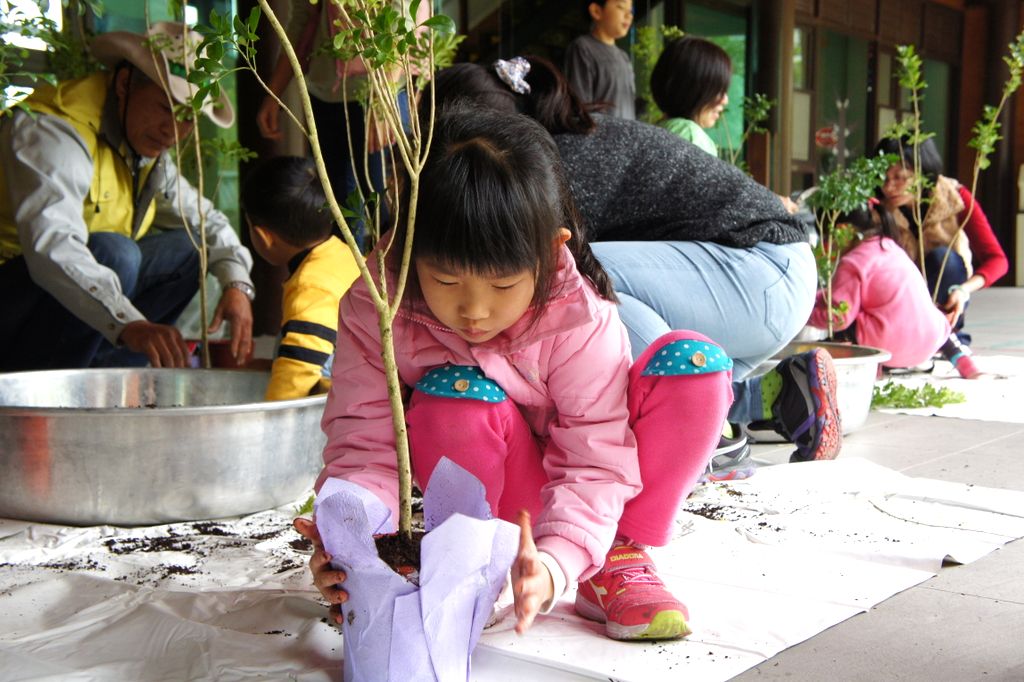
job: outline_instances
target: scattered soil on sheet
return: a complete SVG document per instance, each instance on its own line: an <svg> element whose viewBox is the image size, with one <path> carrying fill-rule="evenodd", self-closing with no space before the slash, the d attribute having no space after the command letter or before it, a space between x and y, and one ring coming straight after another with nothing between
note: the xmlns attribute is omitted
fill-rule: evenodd
<svg viewBox="0 0 1024 682"><path fill-rule="evenodd" d="M161 552L165 551L182 552L190 552L194 547L194 543L187 538L172 535L166 537L110 539L104 543L110 553L119 555L140 552Z"/></svg>
<svg viewBox="0 0 1024 682"><path fill-rule="evenodd" d="M231 536L235 534L226 529L222 526L218 524L210 522L198 522L192 524L192 528L198 533L202 535L221 536Z"/></svg>
<svg viewBox="0 0 1024 682"><path fill-rule="evenodd" d="M304 552L308 552L313 550L313 546L311 541L303 537L288 541L288 546L297 551Z"/></svg>
<svg viewBox="0 0 1024 682"><path fill-rule="evenodd" d="M684 511L713 520L724 520L726 509L718 505L704 504L699 507L688 508Z"/></svg>
<svg viewBox="0 0 1024 682"><path fill-rule="evenodd" d="M102 570L102 568L94 559L84 559L82 560L74 560L58 561L40 564L40 567L48 569L64 571L89 570Z"/></svg>

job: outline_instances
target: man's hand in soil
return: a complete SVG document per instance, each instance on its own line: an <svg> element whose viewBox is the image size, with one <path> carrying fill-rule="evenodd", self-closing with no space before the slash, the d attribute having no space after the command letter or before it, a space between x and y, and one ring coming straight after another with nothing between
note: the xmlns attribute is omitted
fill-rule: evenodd
<svg viewBox="0 0 1024 682"><path fill-rule="evenodd" d="M253 316L251 304L246 295L236 288L225 288L223 292L209 327L210 334L218 331L225 320L231 325L231 353L238 365L244 364L250 357L253 349L252 332Z"/></svg>
<svg viewBox="0 0 1024 682"><path fill-rule="evenodd" d="M552 578L548 569L540 559L539 554L532 537L531 520L528 511L522 510L519 514L518 522L521 530L518 555L512 567L512 583L516 618L516 632L521 635L530 627L542 606L553 598L554 587Z"/></svg>
<svg viewBox="0 0 1024 682"><path fill-rule="evenodd" d="M339 626L343 620L340 605L346 602L348 598L347 592L338 586L346 579L346 575L343 571L333 570L330 566L331 557L327 554L320 538L318 530L313 520L302 518L295 518L293 525L297 532L312 543L314 552L309 562L309 567L313 575L313 582L322 595L330 604L330 616Z"/></svg>

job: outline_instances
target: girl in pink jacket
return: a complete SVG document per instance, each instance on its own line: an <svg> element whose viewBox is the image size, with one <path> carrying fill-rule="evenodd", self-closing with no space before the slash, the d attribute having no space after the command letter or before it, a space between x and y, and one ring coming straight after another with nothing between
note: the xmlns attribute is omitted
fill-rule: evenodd
<svg viewBox="0 0 1024 682"><path fill-rule="evenodd" d="M838 337L860 344L887 350L892 356L885 366L896 368L912 367L925 363L937 352L941 352L965 378L976 378L979 374L968 346L961 344L942 311L934 305L923 277L904 249L893 237L896 232L894 225L884 214L875 214L874 219L868 209L851 214L852 222L864 230L863 239L842 256L833 278L832 295L834 303L846 302L847 312L832 322ZM827 303L823 289L819 294L808 324L823 329L828 327Z"/></svg>
<svg viewBox="0 0 1024 682"><path fill-rule="evenodd" d="M556 147L543 128L527 117L472 109L454 109L437 119L430 157L422 174L412 252L415 272L394 329L399 374L405 388L413 475L422 490L442 455L453 460L481 480L494 515L515 522L521 509L530 512L534 542L525 542L512 572L519 632L526 630L538 612L547 612L568 586L578 583L576 609L582 616L605 623L608 636L617 639L668 639L688 635L686 607L666 590L644 548L669 541L677 509L705 469L731 401L731 361L715 343L694 332L673 332L661 338L634 363L608 278L589 249L568 196ZM357 483L386 503L397 519L397 481L395 449L376 315L364 284L359 280L342 301L333 381L322 422L328 441L317 489L330 476ZM333 605L344 602L343 573L331 570L320 548L311 561L316 584ZM390 253L402 253L401 238Z"/></svg>

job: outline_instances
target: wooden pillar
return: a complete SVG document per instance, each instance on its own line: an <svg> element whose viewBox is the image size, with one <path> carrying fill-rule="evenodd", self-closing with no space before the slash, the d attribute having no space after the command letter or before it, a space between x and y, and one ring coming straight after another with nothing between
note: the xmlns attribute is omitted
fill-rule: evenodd
<svg viewBox="0 0 1024 682"><path fill-rule="evenodd" d="M1000 243L1012 258L1016 250L1015 228L1017 208L1015 193L1017 174L1013 156L1015 139L1022 132L1015 129L1014 103L1010 102L999 119L1001 137L991 157L991 166L981 174L977 196L986 213ZM1005 82L1008 76L1008 69L1003 59L1021 24L1021 0L997 0L990 3L989 23L986 55L985 102L994 105L998 103ZM969 177L960 179L967 182Z"/></svg>
<svg viewBox="0 0 1024 682"><path fill-rule="evenodd" d="M1016 173L1017 183L1011 185L1014 191L1009 192L1014 195L1017 209L1014 234L1014 242L1006 244L1010 259L1012 280L1007 283L1024 287L1024 89L1018 91L1014 104L1013 127L1007 137L1013 141L1013 161L1012 170ZM1018 5L1018 31L1024 30L1024 0Z"/></svg>
<svg viewBox="0 0 1024 682"><path fill-rule="evenodd" d="M793 73L792 72L796 6L795 0L765 0L762 4L761 50L760 57L762 63L756 87L778 102L769 124L771 135L770 144L765 146L769 164L768 186L779 194L787 195L792 191L791 174Z"/></svg>

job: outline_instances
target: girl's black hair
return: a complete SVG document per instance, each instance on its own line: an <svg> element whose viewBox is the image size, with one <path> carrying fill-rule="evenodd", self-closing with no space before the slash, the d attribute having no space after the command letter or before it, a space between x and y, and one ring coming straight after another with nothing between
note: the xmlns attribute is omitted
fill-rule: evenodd
<svg viewBox="0 0 1024 682"><path fill-rule="evenodd" d="M534 118L552 135L564 133L585 134L591 132L596 126L589 109L572 89L568 81L557 67L547 59L529 55L530 71L526 78L531 90L526 94L516 94L497 76L493 68L471 63L460 63L439 71L435 78L435 106L440 108L465 99L479 106L507 113L518 112ZM423 97L421 105L427 113L429 105L429 98Z"/></svg>
<svg viewBox="0 0 1024 682"><path fill-rule="evenodd" d="M708 40L690 35L667 43L652 72L650 83L652 95L659 108L669 117L695 120L704 109L717 103L728 90L732 74L732 62L723 48Z"/></svg>
<svg viewBox="0 0 1024 682"><path fill-rule="evenodd" d="M488 276L500 276L525 270L536 272L535 311L540 311L552 294L552 278L557 266L557 253L552 244L562 226L573 235L567 244L575 259L578 270L593 283L600 296L616 301L610 280L591 251L569 192L555 143L540 125L527 117L465 105L443 108L435 121L431 151L420 178L412 252L414 258L428 258L441 265ZM401 253L404 232L398 233L393 253ZM404 189L403 204L409 205L408 188Z"/></svg>
<svg viewBox="0 0 1024 682"><path fill-rule="evenodd" d="M921 170L924 176L933 184L943 171L943 160L933 139L929 138L919 144L918 149ZM904 166L912 170L914 166L914 150L909 137L905 136L899 140L891 138L884 138L875 146L874 155L889 154L902 158Z"/></svg>
<svg viewBox="0 0 1024 682"><path fill-rule="evenodd" d="M928 199L937 180L943 169L943 160L933 139L929 138L919 144L918 151L921 172L930 183L923 193L923 198ZM914 170L914 149L908 135L900 139L884 138L875 146L874 155L883 154L890 154L902 159L903 167ZM882 234L890 237L905 246L905 236L896 224L893 216L881 204L875 209L881 220ZM899 207L911 229L911 233L916 237L919 232L919 226L915 223L912 207L908 205ZM880 200L884 199L883 189L879 187L876 191L876 195Z"/></svg>
<svg viewBox="0 0 1024 682"><path fill-rule="evenodd" d="M304 248L320 243L330 236L333 225L332 216L326 208L326 198L314 165L310 159L293 156L278 156L264 160L247 173L240 195L241 206L251 223L271 231L292 246Z"/></svg>

